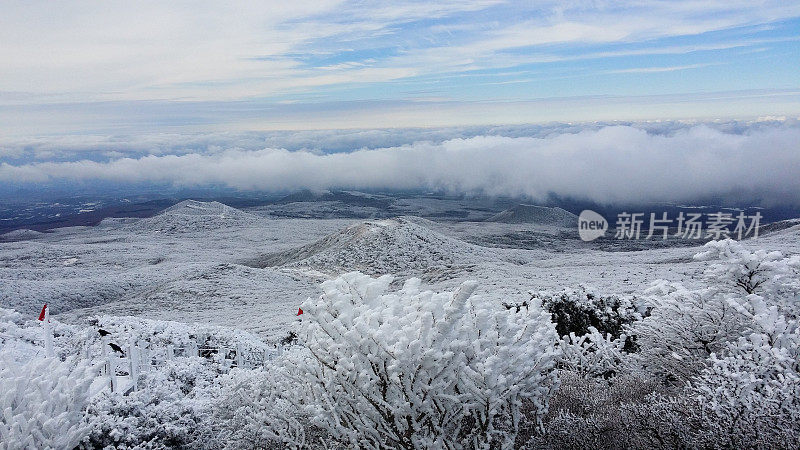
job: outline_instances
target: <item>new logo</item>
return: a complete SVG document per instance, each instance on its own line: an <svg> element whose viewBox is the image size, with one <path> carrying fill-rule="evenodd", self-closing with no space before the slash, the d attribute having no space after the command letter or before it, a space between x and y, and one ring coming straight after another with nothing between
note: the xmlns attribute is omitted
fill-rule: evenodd
<svg viewBox="0 0 800 450"><path fill-rule="evenodd" d="M608 228L608 223L602 215L590 210L583 210L580 214L578 220L579 235L582 240L587 242L592 241L604 235Z"/></svg>

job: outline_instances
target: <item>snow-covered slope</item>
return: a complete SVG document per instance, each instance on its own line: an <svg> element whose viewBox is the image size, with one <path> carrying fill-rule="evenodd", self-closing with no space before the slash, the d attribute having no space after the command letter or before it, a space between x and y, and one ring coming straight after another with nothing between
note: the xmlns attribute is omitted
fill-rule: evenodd
<svg viewBox="0 0 800 450"><path fill-rule="evenodd" d="M461 269L466 270L480 259L482 254L490 250L448 237L421 225L425 221L418 218L399 218L364 222L346 228L311 244L295 249L267 255L245 262L254 267L271 267L282 266L288 268L309 269L326 274L334 274L354 270L372 274L415 274L423 277L442 276L446 271L457 272Z"/></svg>
<svg viewBox="0 0 800 450"><path fill-rule="evenodd" d="M128 226L131 231L146 232L179 233L193 232L231 227L244 227L256 225L263 220L258 216L231 207L219 202L204 202L193 200L186 200L166 209L156 216L139 220Z"/></svg>
<svg viewBox="0 0 800 450"><path fill-rule="evenodd" d="M577 227L577 216L561 208L555 207L548 207L524 204L521 204L512 208L502 211L486 220L490 222L517 223L529 223L543 225L550 225L566 227Z"/></svg>
<svg viewBox="0 0 800 450"><path fill-rule="evenodd" d="M353 222L349 220L325 220L265 219L218 204L186 202L151 219L107 220L101 226L60 228L27 241L0 241L0 307L10 307L33 318L45 303L50 304L54 315L64 316L63 320L78 321L95 314L132 315L155 319L167 318L175 321L215 323L252 331L265 335L285 335L287 325L294 317L299 303L318 292L318 279L271 269L256 269L236 264L240 259L296 248L313 242ZM153 232L164 229L173 232Z"/></svg>
<svg viewBox="0 0 800 450"><path fill-rule="evenodd" d="M136 223L138 221L143 220L135 217L107 217L102 220L98 225L98 227L116 227L124 225Z"/></svg>
<svg viewBox="0 0 800 450"><path fill-rule="evenodd" d="M258 269L235 264L222 263L210 265L196 265L188 268L180 275L121 297L117 300L92 307L72 310L62 315L62 319L77 322L79 317L98 314L133 316L150 319L169 320L184 322L208 323L208 318L212 315L214 324L258 333L265 336L281 336L287 334L287 324L294 316L300 303L309 296L316 296L318 292L317 281L312 279L272 269Z"/></svg>

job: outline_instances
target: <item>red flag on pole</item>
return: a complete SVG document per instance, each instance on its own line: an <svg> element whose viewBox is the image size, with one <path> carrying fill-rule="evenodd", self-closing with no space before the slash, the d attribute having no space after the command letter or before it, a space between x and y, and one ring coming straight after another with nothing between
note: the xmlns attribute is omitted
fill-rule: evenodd
<svg viewBox="0 0 800 450"><path fill-rule="evenodd" d="M303 313L303 312L302 308L299 308L298 311L297 316L302 315Z"/></svg>
<svg viewBox="0 0 800 450"><path fill-rule="evenodd" d="M45 317L46 307L47 309L47 303L45 303L40 313L38 320L40 321L44 321Z"/></svg>

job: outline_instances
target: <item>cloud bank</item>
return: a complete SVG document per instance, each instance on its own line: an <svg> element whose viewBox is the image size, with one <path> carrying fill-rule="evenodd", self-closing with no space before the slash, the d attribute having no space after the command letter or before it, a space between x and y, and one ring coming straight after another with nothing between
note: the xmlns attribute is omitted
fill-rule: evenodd
<svg viewBox="0 0 800 450"><path fill-rule="evenodd" d="M439 190L454 193L519 196L542 199L550 194L605 203L630 203L659 201L682 202L717 196L774 203L800 205L800 125L792 122L767 125L715 124L615 125L546 129L527 137L508 130L475 135L478 130L455 130L426 133L433 139L379 148L380 136L368 133L359 136L372 144L356 151L328 153L314 149L261 148L251 149L215 143L213 149L112 158L107 160L43 161L18 164L0 162L0 183L37 183L99 180L126 183L171 183L177 186L221 185L243 190L283 191L296 189ZM284 140L302 142L310 136L287 135ZM326 138L335 142L335 133Z"/></svg>

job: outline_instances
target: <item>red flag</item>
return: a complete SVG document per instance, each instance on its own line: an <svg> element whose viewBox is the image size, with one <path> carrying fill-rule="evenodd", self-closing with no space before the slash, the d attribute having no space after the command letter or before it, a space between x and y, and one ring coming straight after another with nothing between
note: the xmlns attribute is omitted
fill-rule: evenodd
<svg viewBox="0 0 800 450"><path fill-rule="evenodd" d="M303 314L303 312L302 308L299 308L297 315L298 316Z"/></svg>
<svg viewBox="0 0 800 450"><path fill-rule="evenodd" d="M45 303L40 313L38 320L40 321L44 321L46 308L47 308L47 303Z"/></svg>

